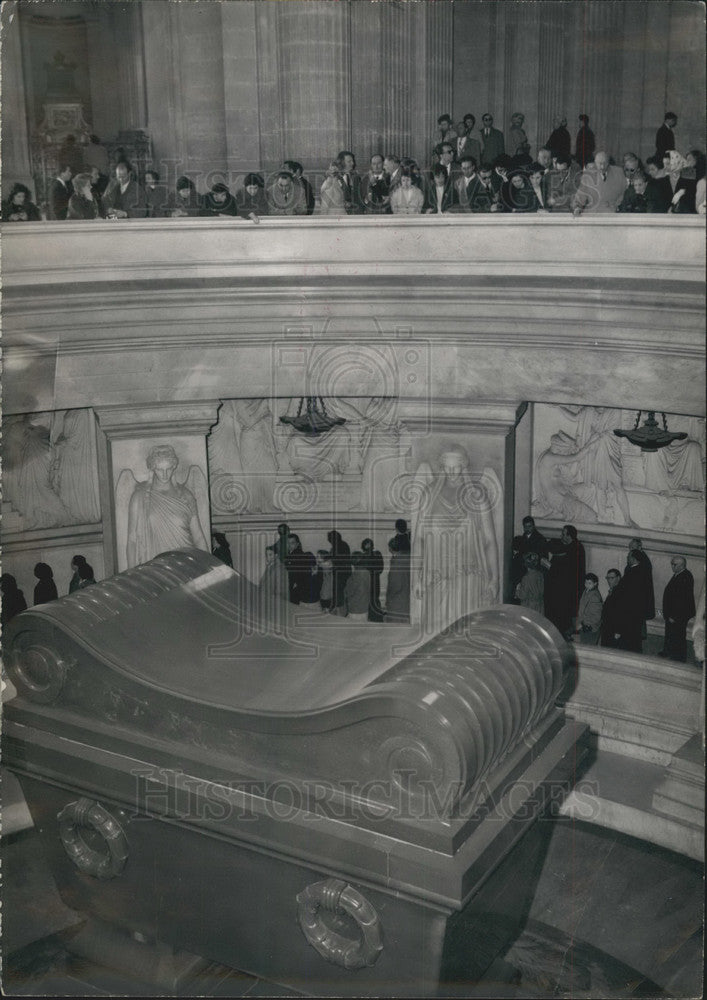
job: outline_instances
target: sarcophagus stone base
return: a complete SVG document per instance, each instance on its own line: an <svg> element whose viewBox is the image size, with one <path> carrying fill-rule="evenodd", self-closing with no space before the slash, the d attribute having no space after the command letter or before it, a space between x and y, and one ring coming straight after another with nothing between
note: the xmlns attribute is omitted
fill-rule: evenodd
<svg viewBox="0 0 707 1000"><path fill-rule="evenodd" d="M545 620L512 606L480 611L429 642L409 627L337 625L334 631L320 631L288 614L274 623L264 617L252 587L204 553L172 553L85 592L20 616L6 640L8 669L19 694L6 708L5 760L18 774L62 897L69 906L151 943L159 943L316 995L375 996L458 994L460 984L474 984L522 928L550 833L546 818L572 784L581 755L582 728L567 722L555 703L570 656L561 638ZM245 624L238 644L228 643L235 608Z"/></svg>

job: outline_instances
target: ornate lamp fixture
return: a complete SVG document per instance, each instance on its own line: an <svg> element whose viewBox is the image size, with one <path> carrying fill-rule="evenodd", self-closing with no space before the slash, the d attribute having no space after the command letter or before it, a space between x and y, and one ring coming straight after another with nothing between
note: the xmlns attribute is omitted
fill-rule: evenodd
<svg viewBox="0 0 707 1000"><path fill-rule="evenodd" d="M342 425L346 422L344 417L332 417L327 414L323 398L315 396L301 397L296 416L281 416L280 421L291 426L299 432L311 437L315 437L326 433L337 425ZM306 399L306 412L302 412L305 406Z"/></svg>
<svg viewBox="0 0 707 1000"><path fill-rule="evenodd" d="M655 418L655 411L647 411L648 416L642 427L638 427L642 411L639 409L634 427L632 430L615 429L613 433L617 436L627 438L631 443L640 447L642 452L653 453L677 440L684 440L688 436L686 432L669 432L665 412L661 413L664 427L661 429Z"/></svg>

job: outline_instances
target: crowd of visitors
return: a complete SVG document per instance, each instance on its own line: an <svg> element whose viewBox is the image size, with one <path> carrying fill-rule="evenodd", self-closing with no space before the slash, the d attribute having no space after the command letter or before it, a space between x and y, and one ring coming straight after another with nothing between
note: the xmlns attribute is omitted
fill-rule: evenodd
<svg viewBox="0 0 707 1000"><path fill-rule="evenodd" d="M0 587L2 594L1 624L5 625L20 612L27 609L27 603L23 591L18 587L16 579L12 574L4 573L1 578ZM34 575L37 580L33 595L33 602L35 606L47 603L59 597L52 567L44 562L38 562L34 567ZM71 566L72 575L68 583L68 594L73 593L95 583L93 568L82 554L77 554L72 557Z"/></svg>
<svg viewBox="0 0 707 1000"><path fill-rule="evenodd" d="M606 572L607 595L602 599L597 574L587 570L585 550L574 525L564 525L559 539L547 539L537 529L533 518L527 515L522 521L522 533L513 539L511 573L514 601L547 617L568 641L641 653L647 634L646 623L656 616L652 564L639 537L630 539L624 571L613 567ZM266 548L266 568L259 587L274 607L278 602L319 607L323 613L346 617L353 621L407 623L410 619L411 536L405 519L395 521L395 533L388 541L389 563L385 596L381 592L381 580L385 567L384 557L370 538L365 538L354 552L338 531L332 529L327 536L328 547L314 553L304 550L299 537L285 522L278 525L276 542ZM683 556L675 555L670 560L672 575L663 593L664 641L660 656L685 663L687 656L687 624L695 615L694 579ZM4 573L1 580L3 626L28 606L14 576ZM34 605L44 604L59 597L51 566L41 561L34 566ZM81 554L73 555L67 593L71 594L95 583L93 568ZM212 553L229 567L233 565L229 543L224 533L212 533Z"/></svg>
<svg viewBox="0 0 707 1000"><path fill-rule="evenodd" d="M319 549L316 554L303 550L300 538L284 523L278 525L278 540L266 548L266 568L260 583L261 590L273 606L277 600L285 600L292 604L318 606L323 613L336 615L363 622L408 622L410 613L410 533L405 519L395 521L395 533L388 542L390 557L385 602L381 602L381 579L385 566L383 556L370 538L363 539L359 550L353 551L337 530L331 530L327 536L328 548Z"/></svg>
<svg viewBox="0 0 707 1000"><path fill-rule="evenodd" d="M513 539L512 560L512 580L516 602L545 615L567 639L585 645L598 645L641 653L647 634L646 623L656 616L652 564L639 537L629 540L625 569L611 568L606 572L607 594L603 600L599 590L599 578L595 573L586 571L585 551L574 526L564 525L559 539L547 539L537 530L533 517L523 518L522 533ZM665 625L663 647L658 655L684 663L687 657L687 624L695 614L694 579L683 556L672 556L671 562L672 575L663 593L662 613Z"/></svg>
<svg viewBox="0 0 707 1000"><path fill-rule="evenodd" d="M677 152L674 131L678 116L668 111L655 139L655 149L643 159L630 150L615 158L597 146L587 115L581 115L573 150L565 116L556 118L549 138L533 155L524 128L524 114L515 112L506 135L494 126L492 114L485 113L477 130L475 116L468 112L456 127L449 115L440 115L430 164L421 165L413 157L375 152L364 171L360 173L354 153L343 149L311 184L299 161L287 160L270 177L254 170L235 180L234 191L221 180L200 194L191 178L180 175L173 190L161 182L158 172L150 167L140 179L126 158L116 163L110 179L92 165L75 175L71 163L61 163L51 186L45 213L50 219L73 220L144 218L238 217L256 222L264 216L345 215L566 212L578 216L588 213L705 213L705 154L697 149ZM2 207L3 221L37 221L42 216L27 186L15 183Z"/></svg>

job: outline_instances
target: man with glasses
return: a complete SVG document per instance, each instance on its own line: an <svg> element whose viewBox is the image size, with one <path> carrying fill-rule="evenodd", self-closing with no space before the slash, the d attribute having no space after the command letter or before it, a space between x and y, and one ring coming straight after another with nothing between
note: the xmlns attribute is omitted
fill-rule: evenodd
<svg viewBox="0 0 707 1000"><path fill-rule="evenodd" d="M482 145L482 160L486 163L493 164L497 158L505 153L504 135L500 130L493 128L493 116L486 112L482 117L481 137Z"/></svg>

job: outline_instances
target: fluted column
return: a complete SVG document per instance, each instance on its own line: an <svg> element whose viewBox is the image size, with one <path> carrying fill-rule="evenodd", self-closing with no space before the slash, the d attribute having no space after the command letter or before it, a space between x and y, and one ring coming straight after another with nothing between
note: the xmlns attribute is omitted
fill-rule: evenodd
<svg viewBox="0 0 707 1000"><path fill-rule="evenodd" d="M117 63L121 118L125 128L134 129L145 128L147 124L147 115L145 89L145 75L143 49L142 4L109 7L113 41L120 55Z"/></svg>
<svg viewBox="0 0 707 1000"><path fill-rule="evenodd" d="M562 18L564 14L564 6L546 3L542 5L542 29L539 33L539 74L537 90L537 117L536 128L537 142L534 146L534 151L548 139L553 129L553 119L557 116L566 115L570 134L573 127L572 121L574 108L568 107L564 84L565 33L562 29ZM529 140L533 143L529 132Z"/></svg>
<svg viewBox="0 0 707 1000"><path fill-rule="evenodd" d="M364 3L352 6L351 11L351 118L352 149L356 151L361 171L365 168L371 155L376 152L382 152L384 156L389 150L384 128L390 96L384 81L384 54L381 48L381 40L383 36L384 8L391 5L379 3Z"/></svg>
<svg viewBox="0 0 707 1000"><path fill-rule="evenodd" d="M617 95L621 94L623 83L622 41L623 33L623 4L612 1L604 3L587 5L585 19L582 83L581 99L584 110L590 117L590 125L596 137L597 149L604 149L618 157L621 152L621 127L620 116L617 112Z"/></svg>
<svg viewBox="0 0 707 1000"><path fill-rule="evenodd" d="M305 161L305 166L320 167L350 143L349 110L350 71L350 13L348 4L332 3L327 0L310 0L306 3L284 3L276 5L279 24L279 71L283 142L286 157Z"/></svg>
<svg viewBox="0 0 707 1000"><path fill-rule="evenodd" d="M453 63L453 32L452 3L413 4L418 21L416 26L417 56L412 67L413 77L416 84L416 148L413 153L423 167L428 164L431 151L430 147L437 128L437 119L442 112L454 115L452 107Z"/></svg>
<svg viewBox="0 0 707 1000"><path fill-rule="evenodd" d="M381 5L382 30L380 44L385 55L383 59L383 87L388 97L388 102L383 108L383 140L386 150L402 156L409 155L413 131L412 112L413 104L411 87L412 9L418 4L402 5L386 3Z"/></svg>

